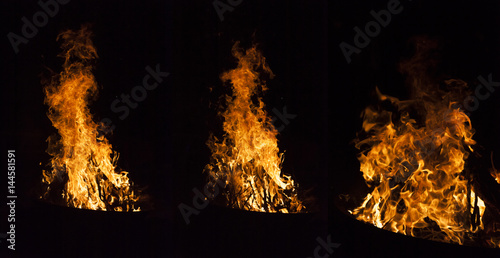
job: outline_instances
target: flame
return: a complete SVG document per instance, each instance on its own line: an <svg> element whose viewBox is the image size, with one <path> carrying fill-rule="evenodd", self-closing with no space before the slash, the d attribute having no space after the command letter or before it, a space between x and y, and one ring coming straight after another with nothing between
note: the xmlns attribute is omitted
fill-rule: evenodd
<svg viewBox="0 0 500 258"><path fill-rule="evenodd" d="M492 176L499 185L500 183L500 171L496 170L491 170L491 174Z"/></svg>
<svg viewBox="0 0 500 258"><path fill-rule="evenodd" d="M259 79L258 68L271 77L274 76L261 53L254 46L244 52L240 50L237 41L232 50L233 56L238 59L238 67L222 74L220 79L224 82L231 81L232 91L232 96L226 96L227 109L221 114L224 118L223 128L225 133L221 141L212 135L207 144L212 152L211 163L206 166L205 171L211 176L211 184L215 185L216 181L221 182L227 190L225 197L230 207L253 211L290 213L299 212L305 208L299 200L291 176L281 174L281 169L284 156L279 150L276 136L278 134L264 108L264 104L258 94L259 90L263 91L267 90L265 83Z"/></svg>
<svg viewBox="0 0 500 258"><path fill-rule="evenodd" d="M355 209L353 213L357 219L394 232L435 240L463 244L465 239L483 227L482 217L485 210L485 203L477 196L464 173L465 161L470 153L475 142L472 138L474 133L469 117L445 96L441 102L434 102L423 99L415 102L401 101L395 98L383 95L377 90L380 100L388 100L400 110L400 115L384 110L378 111L369 106L364 112L363 130L372 136L356 143L356 148L369 147L359 155L360 169L367 184L373 187L373 191L366 196L361 206ZM425 110L422 123L418 123L405 109L410 106L419 106Z"/></svg>
<svg viewBox="0 0 500 258"><path fill-rule="evenodd" d="M54 184L63 181L65 184L61 194L67 206L92 210L139 211L134 205L138 198L132 189L126 172L115 172L118 155L104 136L99 133L97 124L93 121L88 105L89 100L97 95L98 87L92 72L92 61L97 58L97 53L91 40L91 32L87 27L83 27L78 31L67 31L60 34L57 39L63 39L61 56L64 58L63 71L57 76L53 82L45 87L45 103L50 107L47 115L58 132L61 138L49 137L49 147L47 151L51 156L51 170L43 172L43 182L48 184L47 195L51 188L55 188Z"/></svg>
<svg viewBox="0 0 500 258"><path fill-rule="evenodd" d="M490 171L491 176L493 177L498 184L500 184L500 170L497 170L494 165L493 162L493 153L491 153L491 157L492 169Z"/></svg>
<svg viewBox="0 0 500 258"><path fill-rule="evenodd" d="M400 65L400 71L407 75L407 82L410 87L411 100L401 101L397 98L385 95L376 90L381 105L367 107L363 113L363 134L367 135L356 140L356 147L361 150L359 157L360 169L367 184L371 189L360 206L350 212L359 220L370 223L380 228L407 235L438 241L462 244L485 243L492 247L500 247L500 243L494 221L488 221L486 229L482 219L485 212L495 212L493 208L487 210L485 202L480 198L473 173L465 169L465 163L476 142L472 139L474 132L471 121L459 105L468 94L466 82L460 80L452 79L441 82L440 76L435 73L439 62L436 58L437 41L425 36L418 36L411 39L415 44L415 54L411 59L403 61Z"/></svg>

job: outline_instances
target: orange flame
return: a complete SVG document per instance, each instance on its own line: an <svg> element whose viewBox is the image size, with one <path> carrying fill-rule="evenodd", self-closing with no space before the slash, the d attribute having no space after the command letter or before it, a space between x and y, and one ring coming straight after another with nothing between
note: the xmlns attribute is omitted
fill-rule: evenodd
<svg viewBox="0 0 500 258"><path fill-rule="evenodd" d="M486 243L493 247L500 247L495 221L488 221L486 227L483 221L483 215L491 210L479 196L474 175L468 170L464 170L466 160L473 151L473 146L477 143L472 139L474 132L469 117L459 108L458 101L462 101L468 93L466 83L460 80L450 79L440 83L441 79L435 72L437 67L436 50L439 45L437 41L427 37L418 36L412 39L416 43L414 56L400 64L400 71L408 75L407 80L411 90L412 100L401 101L396 98L384 95L377 90L378 99L385 104L389 104L392 108L368 107L363 113L363 130L368 135L365 139L356 140L356 147L362 151L359 157L361 171L366 182L371 189L360 206L351 212L357 219L394 232L438 241L462 244Z"/></svg>
<svg viewBox="0 0 500 258"><path fill-rule="evenodd" d="M207 143L212 152L211 163L206 166L205 170L211 177L211 183L215 184L217 180L223 182L227 190L225 194L226 200L231 207L253 211L290 213L291 212L299 212L305 208L299 200L291 176L282 175L281 169L284 156L279 151L277 139L278 134L264 108L261 97L253 98L260 90L267 90L265 83L260 80L257 70L261 69L264 73L274 76L261 53L254 46L244 52L238 48L238 41L232 48L233 55L238 59L238 67L222 74L221 79L224 82L230 81L232 86L232 96L225 96L229 107L221 114L225 119L223 127L225 133L222 142L212 136Z"/></svg>
<svg viewBox="0 0 500 258"><path fill-rule="evenodd" d="M491 176L493 177L498 184L500 184L500 170L497 170L494 165L493 162L493 153L491 153L491 155L492 169L490 171Z"/></svg>
<svg viewBox="0 0 500 258"><path fill-rule="evenodd" d="M465 162L475 142L472 138L473 131L469 117L458 108L453 108L453 102L433 103L421 100L426 112L423 124L419 125L416 120L411 118L408 112L403 112L398 120L393 121L396 114L386 111L378 111L368 107L364 112L363 130L373 135L357 143L356 148L369 147L359 157L361 171L367 184L373 187L373 191L366 196L362 205L354 210L353 214L360 220L394 232L436 240L463 244L468 234L483 228L482 218L485 208L484 202L474 192L463 172ZM377 91L381 100L389 99L396 106L401 109L405 105L413 105L417 103L402 102L395 98L382 95Z"/></svg>
<svg viewBox="0 0 500 258"><path fill-rule="evenodd" d="M47 151L51 156L51 171L43 171L43 182L48 184L47 195L54 183L66 181L62 194L67 206L71 207L95 210L138 211L134 204L138 199L131 187L126 171L115 172L118 155L112 148L107 139L99 133L97 124L92 120L92 116L87 106L90 99L96 96L98 89L93 75L91 62L97 58L97 53L91 40L91 32L87 27L83 27L78 31L67 31L60 34L57 39L63 39L61 56L65 58L62 71L51 84L45 87L45 103L50 107L47 114L53 125L59 131L60 139L49 137L49 147Z"/></svg>

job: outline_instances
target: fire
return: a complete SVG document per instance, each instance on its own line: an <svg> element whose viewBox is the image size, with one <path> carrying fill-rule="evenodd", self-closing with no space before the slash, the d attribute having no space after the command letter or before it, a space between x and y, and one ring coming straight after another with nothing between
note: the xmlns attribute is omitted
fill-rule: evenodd
<svg viewBox="0 0 500 258"><path fill-rule="evenodd" d="M497 183L500 184L500 171L496 170L492 170L491 173L491 174L494 178Z"/></svg>
<svg viewBox="0 0 500 258"><path fill-rule="evenodd" d="M372 136L356 143L356 148L369 147L359 156L360 168L367 183L374 190L366 196L362 205L354 210L353 214L360 220L371 223L380 228L403 234L436 240L463 244L465 238L483 227L482 217L485 210L484 202L475 193L464 173L465 162L475 142L472 138L474 132L469 117L447 99L441 102L435 103L423 99L417 102L405 102L378 93L380 100L388 100L400 110L402 114L397 114L384 110L379 111L369 107L364 112L363 130ZM414 120L405 109L419 104L426 110L422 121Z"/></svg>
<svg viewBox="0 0 500 258"><path fill-rule="evenodd" d="M500 184L500 170L497 170L494 165L493 162L493 153L491 153L492 167L492 169L490 171L491 176L493 177L498 184Z"/></svg>
<svg viewBox="0 0 500 258"><path fill-rule="evenodd" d="M239 47L238 41L232 48L233 56L238 59L238 67L222 74L220 79L224 82L231 82L232 90L232 96L226 96L227 109L221 114L224 118L223 127L225 133L221 141L212 135L207 144L212 152L211 163L204 168L211 178L211 185L221 181L226 191L224 195L229 207L253 211L290 213L303 211L305 208L298 198L292 177L281 173L282 162L284 161L284 154L279 152L277 137L278 133L265 110L263 100L258 96L258 92L267 90L265 82L260 79L258 69L272 78L274 76L261 53L253 46L244 52Z"/></svg>
<svg viewBox="0 0 500 258"><path fill-rule="evenodd" d="M356 147L362 151L358 158L364 179L372 191L366 195L362 204L351 212L357 219L397 233L438 241L461 244L481 243L494 247L500 247L496 222L490 218L495 217L495 207L490 208L480 196L475 174L465 168L467 158L474 151L473 147L477 142L472 138L475 132L468 115L463 112L459 105L468 94L467 85L464 81L452 79L441 81L435 72L437 63L435 50L438 46L437 42L426 37L416 37L415 54L412 58L400 64L400 71L406 74L411 93L411 100L401 101L397 98L385 95L376 90L381 105L367 107L363 113L363 131L356 141ZM498 171L493 167L492 176L498 175Z"/></svg>
<svg viewBox="0 0 500 258"><path fill-rule="evenodd" d="M58 132L60 137L48 137L49 146L47 151L51 156L51 170L43 172L43 182L48 185L46 195L59 184L63 183L62 196L67 206L71 207L96 210L131 211L140 211L134 204L139 199L135 194L126 171L116 172L116 163L118 159L118 153L114 152L111 145L105 137L99 133L99 126L93 121L88 105L89 100L96 97L98 89L95 79L92 73L92 63L98 56L91 39L91 32L87 27L83 27L78 31L65 31L57 37L63 41L61 55L64 59L63 69L61 73L53 78L53 82L45 87L45 103L50 107L47 115Z"/></svg>

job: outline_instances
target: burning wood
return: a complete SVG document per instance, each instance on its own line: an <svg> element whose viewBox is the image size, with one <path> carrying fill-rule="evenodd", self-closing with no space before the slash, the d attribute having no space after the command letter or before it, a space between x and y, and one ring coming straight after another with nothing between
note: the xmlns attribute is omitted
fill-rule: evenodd
<svg viewBox="0 0 500 258"><path fill-rule="evenodd" d="M47 151L51 156L51 169L43 172L43 182L47 184L47 190L43 197L48 198L52 194L61 196L65 204L70 207L97 210L128 211L136 211L140 209L134 205L138 198L134 191L125 171L116 172L116 165L118 158L118 154L112 150L112 146L104 136L99 133L99 126L92 120L92 116L87 105L91 99L96 97L98 91L96 82L92 73L92 63L98 56L91 40L91 32L87 27L83 27L78 31L69 30L60 34L57 38L63 41L61 56L65 59L62 72L53 78L53 82L45 87L45 102L49 107L48 116L52 123L59 133L59 137L52 136L48 138L49 147Z"/></svg>
<svg viewBox="0 0 500 258"><path fill-rule="evenodd" d="M226 96L227 109L221 114L224 118L223 128L225 133L221 141L212 135L207 144L212 152L211 163L204 168L211 178L210 184L215 185L218 181L223 182L225 186L224 196L228 206L252 211L289 213L301 211L305 209L297 195L297 191L291 176L281 174L281 169L284 156L282 152L280 154L276 137L278 133L265 110L263 101L256 93L267 90L266 83L260 80L258 69L273 78L273 74L262 55L255 46L243 52L236 43L233 47L233 54L238 60L238 67L222 74L221 78L223 82L231 81L232 91L232 96Z"/></svg>

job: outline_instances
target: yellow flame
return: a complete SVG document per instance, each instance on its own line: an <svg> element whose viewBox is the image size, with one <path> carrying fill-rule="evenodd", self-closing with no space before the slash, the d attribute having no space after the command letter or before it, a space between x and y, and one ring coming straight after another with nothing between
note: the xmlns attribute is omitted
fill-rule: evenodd
<svg viewBox="0 0 500 258"><path fill-rule="evenodd" d="M98 89L92 70L91 62L97 58L97 53L91 40L91 32L86 26L78 31L67 31L60 34L57 38L63 40L62 47L63 51L61 55L65 59L62 71L53 83L45 87L45 103L50 107L47 114L53 125L57 129L60 136L59 140L49 137L49 147L47 151L51 156L52 171L44 171L43 181L49 185L48 192L55 181L67 181L61 194L69 207L97 210L108 210L121 211L140 210L133 205L138 199L132 189L126 172L115 173L118 154L113 151L111 146L106 138L98 133L98 125L92 120L92 116L87 105L90 99L96 96Z"/></svg>
<svg viewBox="0 0 500 258"><path fill-rule="evenodd" d="M273 74L262 55L255 46L243 52L236 43L233 47L233 54L238 60L238 67L222 74L221 78L223 82L231 81L232 91L232 96L225 96L229 107L221 114L224 118L223 128L225 133L221 142L213 136L207 143L212 152L211 163L206 166L205 171L210 174L212 180L222 181L228 190L226 198L230 206L246 210L266 212L299 212L305 208L299 200L291 176L282 175L281 169L284 156L279 151L277 138L278 134L264 108L264 104L259 96L257 92L267 90L266 84L259 79L258 68L272 77Z"/></svg>
<svg viewBox="0 0 500 258"><path fill-rule="evenodd" d="M499 185L500 183L500 171L496 170L493 170L492 168L491 173L492 176Z"/></svg>
<svg viewBox="0 0 500 258"><path fill-rule="evenodd" d="M374 189L365 198L361 206L355 209L353 213L358 219L394 232L435 240L463 244L468 235L483 228L482 216L485 210L485 204L475 193L463 172L465 162L475 142L472 138L474 132L469 117L458 108L454 108L454 103L445 99L440 103L421 100L425 115L422 124L411 118L408 112L401 110L404 105L416 105L416 103L402 102L395 98L382 95L377 91L381 100L389 100L402 111L399 120L395 118L398 114L383 110L379 111L369 107L364 112L363 130L372 136L356 143L357 148L367 148L359 157L361 171L365 180Z"/></svg>

